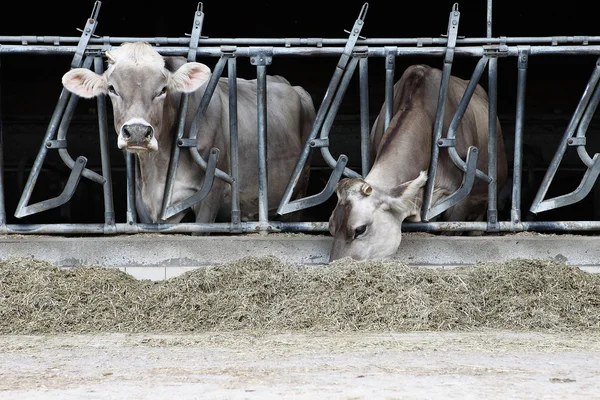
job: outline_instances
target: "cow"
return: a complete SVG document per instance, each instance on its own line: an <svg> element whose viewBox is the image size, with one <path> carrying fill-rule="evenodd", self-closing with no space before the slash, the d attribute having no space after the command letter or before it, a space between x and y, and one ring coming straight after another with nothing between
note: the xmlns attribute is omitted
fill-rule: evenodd
<svg viewBox="0 0 600 400"><path fill-rule="evenodd" d="M361 260L391 258L397 251L401 242L401 225L404 220L418 222L420 218L424 191L431 159L432 138L442 74L439 69L419 64L408 67L394 86L393 97L393 116L385 132L383 124L385 110L382 108L371 130L372 167L364 178L345 178L336 184L337 203L329 219L329 230L333 238L329 262L345 257ZM488 159L488 95L478 84L456 133L456 150L464 161L469 146L476 146L478 151L477 169L487 173ZM487 207L488 183L480 179L476 179L471 192L466 198L441 214L438 221L460 221L483 220ZM456 191L461 186L463 173L451 160L447 151L440 151L433 188L432 205ZM468 82L452 75L449 81L443 132L447 131ZM507 164L500 124L496 119L497 141L497 182L499 189L504 185L507 174Z"/></svg>
<svg viewBox="0 0 600 400"><path fill-rule="evenodd" d="M136 155L136 202L139 218L144 222L158 222L179 223L189 209L162 221L160 216L172 147L177 128L177 115L182 93L189 93L189 104L186 119L186 133L189 128L211 75L211 70L207 65L197 62L188 62L184 57L162 57L148 42L131 42L105 52L108 63L106 71L101 75L84 68L74 68L62 76L62 83L67 90L83 98L92 98L99 95L108 95L111 100L118 148ZM269 214L274 215L315 118L315 109L310 95L301 86L292 86L284 77L268 75L267 80L267 126L268 144L267 157ZM257 93L256 80L237 79L240 213L242 221L256 218L258 211L258 160ZM230 164L229 145L229 102L227 78L220 78L197 133L197 148L206 161L212 147L220 149L217 167L228 173ZM227 218L231 211L231 186L217 177L209 194L200 202L191 207L197 222L208 223ZM205 172L192 158L188 151L181 151L171 204L187 198L202 188ZM302 196L306 190L309 170L305 168L295 188L295 196Z"/></svg>

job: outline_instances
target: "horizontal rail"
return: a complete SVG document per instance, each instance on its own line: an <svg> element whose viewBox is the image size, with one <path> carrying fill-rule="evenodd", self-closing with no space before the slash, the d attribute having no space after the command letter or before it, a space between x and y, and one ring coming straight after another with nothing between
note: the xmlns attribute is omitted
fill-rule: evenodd
<svg viewBox="0 0 600 400"><path fill-rule="evenodd" d="M253 45L284 46L288 47L295 46L334 46L345 45L347 39L339 38L202 38L197 42L201 45ZM543 37L505 37L457 38L456 46L466 45L501 44L515 45L522 44L547 44L554 45L577 44L587 45L596 43L600 44L600 36L547 36ZM361 46L381 45L386 46L446 46L448 38L416 37L418 38L380 38L358 39L356 45ZM166 37L104 37L90 38L89 43L93 45L118 45L125 42L138 41L144 41L159 46L171 45L188 46L191 38L187 37L170 38ZM20 43L25 46L43 44L60 45L64 43L75 43L79 42L79 37L48 36L24 36L0 36L0 43Z"/></svg>
<svg viewBox="0 0 600 400"><path fill-rule="evenodd" d="M167 233L237 233L243 234L257 232L265 229L264 224L259 222L241 222L241 230L232 232L230 223L189 223L167 224L149 224L139 223L134 226L124 223L115 224L116 229L109 229L103 224L8 224L3 226L0 234L98 234ZM538 221L522 222L515 224L508 221L498 221L499 232L569 232L575 231L588 232L600 230L600 221ZM488 227L487 222L404 222L401 229L406 232L457 232L478 231L485 232ZM271 232L328 232L328 222L290 222L268 221L266 231Z"/></svg>
<svg viewBox="0 0 600 400"><path fill-rule="evenodd" d="M0 45L0 54L72 55L77 51L77 46L55 46L37 45L33 46L13 45ZM600 45L562 45L560 46L530 46L530 55L600 55ZM271 47L272 56L295 56L299 57L332 56L344 54L344 47ZM502 45L498 47L484 45L480 46L472 46L456 47L455 56L464 56L481 57L490 53L500 51L499 55L503 57L515 57L519 55L520 47ZM396 49L396 56L444 56L446 52L446 47L401 47ZM384 57L390 54L384 47L373 47L363 48L356 47L354 53L365 54L370 57ZM162 55L171 56L187 56L188 49L184 47L158 47L154 49ZM218 47L198 47L197 56L218 57L222 55L222 50ZM239 57L252 57L261 51L261 47L237 47L235 53ZM104 46L89 45L84 54L95 56L104 54Z"/></svg>

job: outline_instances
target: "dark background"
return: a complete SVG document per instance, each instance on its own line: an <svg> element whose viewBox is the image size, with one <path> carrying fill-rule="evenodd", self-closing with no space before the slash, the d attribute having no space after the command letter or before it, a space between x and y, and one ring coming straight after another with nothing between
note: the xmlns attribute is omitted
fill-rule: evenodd
<svg viewBox="0 0 600 400"><path fill-rule="evenodd" d="M7 216L10 223L39 222L103 222L102 192L100 186L83 179L75 196L66 206L19 220L12 215L62 88L60 78L69 68L72 56L19 54L3 54L0 59L0 83L2 128L4 139ZM594 67L597 56L573 56L531 57L528 75L525 129L525 170L522 210L525 214ZM358 1L246 2L206 1L203 5L204 14L203 35L213 38L251 37L256 38L347 38L344 29L351 29L364 3ZM575 1L561 2L559 8L544 1L496 1L493 8L493 37L600 35L600 27L591 2ZM96 35L119 37L181 37L190 32L197 1L150 2L105 0L101 5ZM3 2L0 8L0 36L61 36L78 37L95 3L87 0L68 0L59 2ZM370 2L361 35L370 38L391 38L438 37L446 32L452 1L390 2ZM275 58L268 73L285 75L292 83L306 87L318 108L339 57L293 58ZM359 166L358 129L358 87L356 75L347 92L333 128L331 151L335 158L342 152L349 155L351 167ZM84 155L89 158L88 167L100 171L94 100L81 100L69 132L69 151L72 156ZM512 167L516 86L516 57L499 59L498 111L504 133L507 153ZM31 202L57 196L70 172L50 150ZM469 37L486 37L486 0L459 2L460 19L459 35ZM538 215L536 220L596 220L600 213L595 206L599 193L595 190L580 203ZM551 197L572 191L578 184L585 169L571 148L547 196ZM371 121L383 105L384 65L382 58L372 58L369 64ZM113 139L111 143L115 200L118 223L125 219L124 192L125 188L123 159ZM311 191L320 191L330 172L318 155L313 163ZM399 57L396 62L396 80L408 64L421 63L442 67L442 59L438 57ZM477 59L456 56L452 73L463 78L469 78ZM588 153L595 154L598 124L595 118L588 131ZM245 58L238 61L239 77L255 78L255 70ZM315 210L314 220L326 220L331 209L331 201ZM500 213L503 219L509 219L510 203ZM212 67L215 59L198 60ZM480 83L487 89L485 74ZM111 120L108 131L114 135Z"/></svg>

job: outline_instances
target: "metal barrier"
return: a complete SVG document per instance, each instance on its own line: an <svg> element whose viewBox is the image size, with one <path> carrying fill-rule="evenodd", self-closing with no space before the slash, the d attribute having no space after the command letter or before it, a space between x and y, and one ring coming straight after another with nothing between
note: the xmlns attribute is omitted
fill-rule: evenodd
<svg viewBox="0 0 600 400"><path fill-rule="evenodd" d="M94 35L101 3L97 0L80 37L0 37L0 54L56 54L73 55L71 67L93 68L102 74L104 51L125 42L143 41L151 43L160 54L186 56L190 62L202 57L219 57L189 132L183 132L189 97L183 95L178 117L178 128L169 166L161 216L163 221L201 201L210 192L214 179L221 179L232 187L231 223L138 223L136 217L133 155L128 154L126 160L127 186L127 212L123 223L117 222L114 212L105 97L99 96L97 102L102 170L101 174L86 168L86 157L73 158L68 154L66 133L78 99L63 88L15 213L18 218L57 207L69 201L82 177L103 185L105 221L97 224L7 224L4 197L5 184L0 170L0 231L5 234L108 234L153 232L170 233L323 232L327 231L327 222L285 222L269 220L266 187L266 74L273 57L308 57L319 56L340 57L309 135L278 209L280 215L316 206L332 196L335 184L343 177L365 177L369 169L369 150L368 65L370 58L385 57L385 127L389 124L392 114L395 62L397 57L426 56L441 57L443 61L442 81L433 132L432 159L425 193L422 223L403 222L403 230L432 232L453 231L511 232L526 231L600 231L600 221L522 221L520 204L525 90L529 57L541 55L600 55L600 36L520 37L491 37L491 0L488 0L488 25L486 38L462 38L458 36L460 14L457 3L451 8L446 38L408 38L366 39L359 36L366 20L368 2L362 7L347 39L292 38L276 39L214 39L201 37L204 15L201 2L195 12L190 37L176 38L100 37ZM600 172L599 154L588 156L585 135L600 98L600 58L529 211L536 213L576 203L589 193ZM241 222L239 210L236 86L236 65L239 58L249 58L257 73L259 152L259 216L257 221ZM497 211L496 162L497 62L499 57L517 57L518 74L511 215L510 221L499 221ZM203 159L197 148L196 131L226 64L228 68L230 107L231 160L229 173L216 168L219 149L212 149L208 160ZM463 161L456 151L455 133L475 88L486 68L488 72L489 118L489 161L487 173L477 170L477 149L472 147ZM361 173L347 167L348 157L342 154L335 158L329 150L329 135L345 92L358 66L360 91ZM464 199L470 191L475 179L481 179L489 183L487 222L433 222L429 221ZM71 173L60 196L29 205L34 187L48 151L56 148ZM453 63L456 56L479 58L478 62L448 131L442 133L447 89ZM544 199L567 146L575 146L587 171L576 191L551 199ZM172 205L172 193L180 152L188 149L193 159L206 171L203 189L184 200ZM332 171L328 182L320 193L301 199L291 200L292 193L311 152L317 148ZM436 204L431 204L434 178L440 151L448 151L455 165L464 172L463 184L459 190ZM0 148L0 169L3 154Z"/></svg>

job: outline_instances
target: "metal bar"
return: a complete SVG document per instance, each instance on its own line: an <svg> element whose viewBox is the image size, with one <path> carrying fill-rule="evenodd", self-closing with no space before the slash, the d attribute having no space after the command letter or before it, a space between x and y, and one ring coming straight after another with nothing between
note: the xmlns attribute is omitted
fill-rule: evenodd
<svg viewBox="0 0 600 400"><path fill-rule="evenodd" d="M393 105L394 101L393 97L394 91L394 83L395 61L397 50L396 48L386 48L385 75L385 103L384 101L385 108L384 131L386 131L393 116Z"/></svg>
<svg viewBox="0 0 600 400"><path fill-rule="evenodd" d="M107 120L106 95L99 95L97 98L98 122L99 126L99 135L101 159L102 177L104 178L103 189L105 213L105 224L112 226L115 224L115 215L113 201L112 176L111 174L110 153ZM103 73L102 57L94 57L94 66L96 73L101 74Z"/></svg>
<svg viewBox="0 0 600 400"><path fill-rule="evenodd" d="M244 46L271 46L300 47L315 47L342 46L346 45L346 39L334 38L210 38L202 37L202 45L207 46L221 46L225 45ZM530 44L543 44L554 45L575 44L579 43L585 45L596 43L600 43L600 36L589 36L581 35L575 36L564 35L533 37L524 36L514 37L492 38L490 32L490 37L480 37L458 38L457 45L497 44L504 43L517 45ZM89 38L89 44L92 46L105 43L114 46L127 42L137 42L141 41L162 46L184 46L187 50L191 37L138 37L98 36ZM362 38L357 40L356 44L360 46L445 46L448 40L444 37L420 37L416 38ZM40 45L62 46L67 43L76 43L81 39L77 37L65 36L44 36L25 35L21 36L0 36L0 43L18 43L22 47L32 47Z"/></svg>
<svg viewBox="0 0 600 400"><path fill-rule="evenodd" d="M489 58L485 56L479 60L473 73L450 124L447 134L447 139L454 139L459 126L464 115L482 74L488 62ZM461 159L457 152L455 145L448 147L448 152L454 164L464 172L467 170L467 163ZM486 174L479 170L477 170L475 176L489 183L490 179ZM438 141L438 145L439 147L442 143Z"/></svg>
<svg viewBox="0 0 600 400"><path fill-rule="evenodd" d="M188 136L191 140L196 140L201 121L208 106L224 69L227 59L229 56L220 50L221 57L215 66L210 79L207 85L193 120L190 126ZM189 148L192 159L206 171L207 163L202 157L199 152L198 148L195 146ZM215 177L220 179L230 184L232 183L232 178L225 172L217 168L215 175Z"/></svg>
<svg viewBox="0 0 600 400"><path fill-rule="evenodd" d="M41 146L34 162L14 215L18 218L24 217L24 211L30 199L36 182L42 167L47 151L46 142L52 138L56 131L62 114L65 108L70 95L70 94L67 90L63 88L52 116Z"/></svg>
<svg viewBox="0 0 600 400"><path fill-rule="evenodd" d="M2 94L2 88L0 83L0 231L4 232L6 227L6 216L5 191L4 168L4 154L3 131L2 104L1 102ZM2 64L0 59L0 78L1 76L2 68Z"/></svg>
<svg viewBox="0 0 600 400"><path fill-rule="evenodd" d="M523 221L516 226L508 221L499 221L499 232L571 232L575 231L590 232L600 230L600 221ZM105 234L106 224L6 224L6 234L30 234L34 235L55 234ZM192 223L181 223L177 224L136 224L134 233L230 233L230 223L208 223L204 224ZM402 222L402 232L457 232L478 231L485 232L487 228L487 222L470 221L468 222L453 221L449 222ZM287 222L271 221L269 231L274 232L328 232L328 222ZM242 233L254 232L260 226L255 222L242 222ZM132 233L132 228L128 224L116 223L116 234Z"/></svg>
<svg viewBox="0 0 600 400"><path fill-rule="evenodd" d="M450 195L442 199L429 209L426 216L428 221L429 220L447 210L466 198L472 189L475 177L478 158L478 149L474 146L470 146L468 150L466 159L467 161L467 167L460 187Z"/></svg>
<svg viewBox="0 0 600 400"><path fill-rule="evenodd" d="M497 84L498 80L497 75L497 65L498 59L494 57L490 59L488 69L488 95L489 101L488 155L488 176L492 179L488 184L488 209L487 213L488 227L488 231L493 232L498 232L497 199Z"/></svg>
<svg viewBox="0 0 600 400"><path fill-rule="evenodd" d="M487 0L487 13L486 34L487 38L491 38L492 36L492 4L493 0Z"/></svg>
<svg viewBox="0 0 600 400"><path fill-rule="evenodd" d="M583 163L589 168L592 168L594 163L592 159L587 152L585 146L585 138L587 130L595 113L600 100L600 85L597 85L581 119L575 135L576 138L583 138L582 144L575 144L573 139L568 140L568 145L576 145L578 154Z"/></svg>
<svg viewBox="0 0 600 400"><path fill-rule="evenodd" d="M178 145L179 141L184 137L185 125L189 101L191 94L187 93L182 93L177 116L177 123L176 134L173 141L171 151L171 156L169 160L162 204L160 218L163 221L167 219L166 214L170 204L171 204L177 170L179 162L180 149ZM195 11L191 35L188 46L187 61L192 62L196 61L198 43L201 33L203 23L204 15L200 7L200 3L196 12Z"/></svg>
<svg viewBox="0 0 600 400"><path fill-rule="evenodd" d="M83 169L84 169L87 162L86 158L80 155L77 160L63 189L60 195L56 196L56 197L25 206L19 212L18 218L42 212L63 205L71 199L76 189L81 177Z"/></svg>
<svg viewBox="0 0 600 400"><path fill-rule="evenodd" d="M230 173L232 178L231 191L231 223L232 231L239 231L241 228L239 189L239 157L238 134L237 93L237 58L233 56L228 59L228 62L229 112L230 154L229 153L230 165Z"/></svg>
<svg viewBox="0 0 600 400"><path fill-rule="evenodd" d="M64 141L65 145L66 146L66 140L67 132L77 105L79 98L77 95L71 94L65 110L62 117L56 136L58 141ZM59 147L58 152L62 160L69 169L73 168L75 164L75 160L70 155L66 147L61 147ZM105 178L94 171L85 168L83 171L82 176L91 180L92 181L103 185L105 182ZM86 57L83 63L83 68L91 68L94 57ZM46 148L52 148L51 143L53 141L46 141Z"/></svg>
<svg viewBox="0 0 600 400"><path fill-rule="evenodd" d="M277 213L281 215L286 204L290 202L293 191L301 175L311 150L311 142L314 141L324 121L332 102L347 65L352 55L357 40L362 29L368 8L368 3L365 3L362 8L356 21L355 22L341 55L317 113L310 132L299 157L287 187L280 201Z"/></svg>
<svg viewBox="0 0 600 400"><path fill-rule="evenodd" d="M136 209L135 168L136 168L133 154L128 152L124 152L126 167L126 189L127 196L126 213L126 220L128 225L134 225L137 218Z"/></svg>
<svg viewBox="0 0 600 400"><path fill-rule="evenodd" d="M256 65L257 77L257 102L258 154L258 215L259 222L266 223L268 220L268 187L267 132L267 90L266 86L267 80L266 69L266 65Z"/></svg>
<svg viewBox="0 0 600 400"><path fill-rule="evenodd" d="M345 71L333 101L329 109L321 130L320 139L323 140L327 140L338 110L343 100L344 95L358 63L358 58L352 58L349 63ZM328 146L320 147L322 156L329 166L333 168L338 164L331 154ZM361 175L346 167L344 170L344 176L358 178L362 176Z"/></svg>
<svg viewBox="0 0 600 400"><path fill-rule="evenodd" d="M530 212L537 213L539 204L542 202L556 173L560 163L567 149L568 141L572 136L588 104L594 90L600 79L600 58L599 58L582 95L574 113L560 142L557 150L548 168L530 208Z"/></svg>
<svg viewBox="0 0 600 400"><path fill-rule="evenodd" d="M219 150L216 148L212 148L201 189L185 199L176 203L164 210L164 213L161 219L166 220L189 208L193 205L203 200L209 193L214 182L214 176L219 155Z"/></svg>
<svg viewBox="0 0 600 400"><path fill-rule="evenodd" d="M525 47L521 51L517 64L518 69L518 73L515 127L514 152L513 171L512 197L511 214L511 223L516 224L521 223L521 201L522 179L523 140L523 132L525 112L525 101L529 48Z"/></svg>
<svg viewBox="0 0 600 400"><path fill-rule="evenodd" d="M458 26L460 15L457 7L457 3L455 3L449 17L447 33L448 35L448 44L445 54L441 80L437 104L435 121L433 127L433 136L431 146L431 156L428 174L428 179L425 187L423 201L421 218L427 221L427 216L432 205L432 200L436 173L439 155L439 151L438 142L442 136L443 127L448 88L454 55L454 49L457 37Z"/></svg>
<svg viewBox="0 0 600 400"><path fill-rule="evenodd" d="M330 198L334 191L335 186L342 176L348 160L347 156L341 154L332 172L324 189L320 192L314 195L293 201L287 203L280 208L280 213L285 214L315 206L323 203Z"/></svg>
<svg viewBox="0 0 600 400"><path fill-rule="evenodd" d="M537 46L531 45L530 55L600 55L600 45L547 45ZM345 47L273 47L273 56L313 57L318 56L338 56L344 53ZM77 49L73 46L26 46L2 45L0 49L0 54L26 54L49 55L72 55ZM418 46L414 47L398 47L396 57L414 56L425 57L423 56L439 57L445 55L446 47L427 47ZM475 57L479 58L487 54L489 50L488 41L483 38L485 44L460 47L455 48L455 56ZM176 47L156 47L155 49L159 54L167 56L185 56L188 48ZM219 47L198 47L198 57L219 57L222 53ZM518 57L519 45L502 45L502 56ZM386 57L385 47L369 47L367 51L368 57ZM251 57L256 54L252 47L238 47L236 52L238 57ZM95 46L89 46L84 54L94 56L101 54L104 46ZM494 41L490 39L489 43L494 47Z"/></svg>
<svg viewBox="0 0 600 400"><path fill-rule="evenodd" d="M362 176L365 177L368 173L370 169L370 132L369 127L370 123L369 118L369 113L368 66L368 57L359 58L359 74L360 118L361 142L361 166Z"/></svg>

